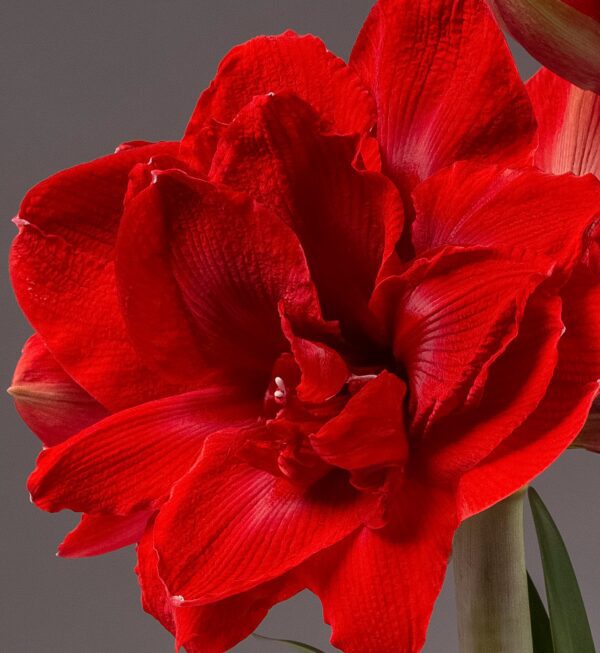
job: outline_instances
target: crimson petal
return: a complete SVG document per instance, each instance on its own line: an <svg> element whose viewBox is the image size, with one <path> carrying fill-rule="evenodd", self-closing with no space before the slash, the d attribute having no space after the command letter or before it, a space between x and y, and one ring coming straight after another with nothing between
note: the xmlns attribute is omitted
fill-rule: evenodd
<svg viewBox="0 0 600 653"><path fill-rule="evenodd" d="M119 516L107 514L84 514L79 524L65 538L58 548L58 555L67 558L78 558L104 554L134 543L140 540L144 532L147 523L152 514L152 511L142 511L126 516Z"/></svg>
<svg viewBox="0 0 600 653"><path fill-rule="evenodd" d="M63 369L49 351L43 340L37 333L28 339L23 348L22 355L16 367L11 386L8 391L14 399L16 407L21 417L46 446L56 445L88 426L107 416L109 412L75 382Z"/></svg>
<svg viewBox="0 0 600 653"><path fill-rule="evenodd" d="M395 375L384 371L374 379L366 383L348 402L341 412L310 437L311 443L316 452L327 462L335 466L353 470L391 464L401 465L406 461L408 454L408 441L404 423L404 403L406 392L406 384Z"/></svg>
<svg viewBox="0 0 600 653"><path fill-rule="evenodd" d="M67 373L107 408L114 410L180 390L149 372L133 347L122 320L116 290L112 257L130 171L137 162L145 162L154 155L177 153L178 143L158 143L152 145L133 147L59 173L35 186L23 199L16 222L20 231L12 246L10 266L13 286L22 310Z"/></svg>
<svg viewBox="0 0 600 653"><path fill-rule="evenodd" d="M541 69L526 85L532 102L538 124L539 144L535 157L535 164L542 170L555 174L570 172L580 175L591 173L600 179L600 95L590 91L585 91L554 74L549 69Z"/></svg>
<svg viewBox="0 0 600 653"><path fill-rule="evenodd" d="M482 0L379 0L372 10L355 44L350 63L375 97L378 109L377 136L381 147L384 170L403 188L407 189L444 167L463 159L482 159L493 162L525 162L529 158L535 138L535 121L526 93L504 39L492 16Z"/></svg>
<svg viewBox="0 0 600 653"><path fill-rule="evenodd" d="M131 408L111 416L64 442L40 453L36 470L30 475L29 486L33 501L42 509L53 512L67 508L77 512L106 513L125 516L135 512L156 508L165 500L175 482L190 469L201 450L207 435L227 427L252 423L256 418L259 408L254 402L244 401L226 388L214 387L166 398Z"/></svg>
<svg viewBox="0 0 600 653"><path fill-rule="evenodd" d="M145 610L157 619L171 632L175 635L177 648L183 646L188 653L220 653L231 648L252 633L266 615L271 605L285 600L303 588L292 573L261 585L251 590L208 605L178 607L174 606L162 580L158 573L158 560L154 546L152 525L151 524L138 545L138 564L136 568L142 592L142 603Z"/></svg>
<svg viewBox="0 0 600 653"><path fill-rule="evenodd" d="M335 472L308 488L293 485L286 479L252 467L236 457L227 435L217 435L210 439L196 465L176 486L170 499L159 512L155 527L155 545L159 555L159 571L174 601L180 605L198 605L211 603L250 589L282 575L319 551L339 541L359 527L370 501L360 496L350 485L346 477ZM180 532L186 537L173 537Z"/></svg>
<svg viewBox="0 0 600 653"><path fill-rule="evenodd" d="M275 359L287 346L280 325L279 306L283 304L290 316L302 323L319 317L320 311L303 252L296 236L278 217L243 194L193 178L179 171L156 172L155 182L131 202L137 207L123 227L132 231L127 237L128 244L132 246L135 234L146 227L164 234L162 239L147 239L132 247L124 247L119 254L119 278L126 319L133 332L140 332L161 319L162 305L147 298L148 280L157 275L159 287L167 288L163 276L171 274L178 287L170 285L169 306L182 301L192 320L195 342L209 367L222 370L237 370L250 380L261 395L265 389L265 375L269 375ZM168 361L168 351L178 360L186 356L187 347L181 347L174 329L169 337L160 341L155 347L164 347L163 360ZM166 265L157 265L153 254L160 245Z"/></svg>
<svg viewBox="0 0 600 653"><path fill-rule="evenodd" d="M413 193L417 213L413 226L413 241L417 252L444 245L478 245L496 248L510 248L525 249L528 242L534 244L536 250L528 252L534 257L544 253L563 265L573 261L580 255L583 236L600 208L600 183L592 177L578 178L570 174L559 176L544 174L533 168L514 170L502 170L495 166L484 166L463 162L443 171L420 184Z"/></svg>
<svg viewBox="0 0 600 653"><path fill-rule="evenodd" d="M293 228L302 244L321 302L325 319L339 319L343 325L361 325L366 331L366 306L381 267L393 253L402 227L402 207L396 188L380 173L358 170L353 164L358 143L354 138L322 133L316 116L309 106L293 95L281 94L257 98L241 112L220 140L210 173L211 180L246 192L263 204L270 207Z"/></svg>
<svg viewBox="0 0 600 653"><path fill-rule="evenodd" d="M583 427L600 386L600 334L597 317L600 304L600 288L596 278L587 271L579 269L564 290L564 318L566 331L559 344L557 369L544 399L530 417L492 452L482 463L464 476L460 485L461 510L464 517L483 510L501 500L529 482L547 467L571 444Z"/></svg>
<svg viewBox="0 0 600 653"><path fill-rule="evenodd" d="M447 564L451 552L452 538L458 522L452 495L434 488L419 488L415 486L406 490L403 498L405 511L401 512L402 526L377 530L363 529L307 563L305 572L309 586L320 598L323 604L325 619L332 627L332 644L347 653L418 653L422 648L433 606L442 585Z"/></svg>
<svg viewBox="0 0 600 653"><path fill-rule="evenodd" d="M449 247L439 251L429 258L417 259L403 275L389 278L379 286L372 302L372 309L391 325L396 359L405 367L408 377L412 430L423 431L434 420L465 404L478 400L487 378L489 367L503 352L516 335L529 297L551 272L552 263L544 259L531 261L512 258L490 249Z"/></svg>
<svg viewBox="0 0 600 653"><path fill-rule="evenodd" d="M277 36L261 36L236 47L221 62L216 77L200 98L188 125L182 144L182 154L201 168L207 157L202 151L206 130L216 123L230 123L241 109L256 96L271 93L292 92L312 106L327 125L338 133L366 133L376 120L373 100L354 72L339 58L328 51L321 40L311 35L300 36L291 31Z"/></svg>

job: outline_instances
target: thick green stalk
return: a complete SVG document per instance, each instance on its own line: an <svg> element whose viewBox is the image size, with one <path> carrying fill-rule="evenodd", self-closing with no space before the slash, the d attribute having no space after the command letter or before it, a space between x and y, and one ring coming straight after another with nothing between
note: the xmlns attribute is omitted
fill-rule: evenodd
<svg viewBox="0 0 600 653"><path fill-rule="evenodd" d="M532 653L533 649L529 609L523 530L523 502L524 492L520 491L484 512L470 518L463 523L455 536L453 552L460 653Z"/></svg>

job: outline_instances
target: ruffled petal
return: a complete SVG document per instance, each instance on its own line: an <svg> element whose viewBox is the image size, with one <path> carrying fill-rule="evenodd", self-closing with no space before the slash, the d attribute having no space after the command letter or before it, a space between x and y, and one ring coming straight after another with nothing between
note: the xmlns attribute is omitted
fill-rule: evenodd
<svg viewBox="0 0 600 653"><path fill-rule="evenodd" d="M541 288L528 302L516 337L509 345L504 353L490 367L480 401L433 423L426 435L426 445L422 448L426 466L434 478L456 478L479 463L497 447L501 441L511 435L536 409L544 397L552 380L558 360L558 344L565 329L562 319L562 301Z"/></svg>
<svg viewBox="0 0 600 653"><path fill-rule="evenodd" d="M234 371L252 381L257 393L265 393L265 375L270 374L275 358L288 347L280 326L279 305L283 305L288 314L302 323L319 317L318 301L301 247L294 233L276 216L244 195L186 175L179 171L156 172L155 182L131 202L132 218L124 223L124 228L133 230L126 236L129 246L119 251L119 278L126 318L133 332L140 332L161 319L162 304L148 297L148 279L170 273L178 287L172 289L170 304L181 301L191 318L196 348L211 369ZM185 357L187 348L180 345L174 326L169 336L156 344L157 348L164 347L163 357L166 363L170 350L176 360ZM134 245L135 233L146 230L162 234ZM155 265L155 246L161 249L160 256L167 258L167 266ZM158 279L159 286L166 289L166 281Z"/></svg>
<svg viewBox="0 0 600 653"><path fill-rule="evenodd" d="M175 635L177 648L183 646L188 653L221 653L231 648L251 634L266 615L271 606L290 597L303 588L292 573L259 586L251 590L208 605L178 607L174 606L158 573L157 556L154 547L152 526L150 526L141 540L138 549L138 563L136 570L142 591L142 602L144 609L158 620L171 632Z"/></svg>
<svg viewBox="0 0 600 653"><path fill-rule="evenodd" d="M501 25L537 60L557 74L584 89L600 92L600 10L595 0L488 0Z"/></svg>
<svg viewBox="0 0 600 653"><path fill-rule="evenodd" d="M311 444L320 457L332 465L350 470L354 470L383 465L404 465L408 455L408 441L404 421L404 402L406 394L406 385L400 378L393 374L384 371L374 379L366 383L348 402L341 412L310 437Z"/></svg>
<svg viewBox="0 0 600 653"><path fill-rule="evenodd" d="M104 554L134 543L139 541L143 534L152 511L142 511L126 516L119 516L107 514L84 514L79 524L65 538L58 548L58 555L67 558L78 558Z"/></svg>
<svg viewBox="0 0 600 653"><path fill-rule="evenodd" d="M92 397L67 374L49 351L39 334L33 334L24 345L21 357L16 367L11 386L8 391L15 401L15 405L21 417L46 446L56 445L88 426L107 416L109 412Z"/></svg>
<svg viewBox="0 0 600 653"><path fill-rule="evenodd" d="M469 246L473 245L521 250L534 257L544 254L563 266L578 259L581 254L584 235L600 209L600 182L592 177L577 178L569 174L558 177L540 172L532 168L516 170L503 170L495 166L481 166L464 162L443 171L419 185L414 192L416 216L413 226L413 241L417 253L433 248L446 245Z"/></svg>
<svg viewBox="0 0 600 653"><path fill-rule="evenodd" d="M364 528L323 554L316 556L307 563L306 573L309 586L320 598L323 604L325 620L332 626L332 644L347 653L417 653L422 649L434 603L441 588L450 555L453 535L458 523L452 496L432 488L408 488L400 502L401 526L372 530Z"/></svg>
<svg viewBox="0 0 600 653"><path fill-rule="evenodd" d="M554 74L549 69L542 69L528 81L527 88L535 113L538 124L539 144L535 157L535 165L546 172L557 174L572 172L577 175L591 173L600 179L600 95L590 91L585 91Z"/></svg>
<svg viewBox="0 0 600 653"><path fill-rule="evenodd" d="M301 379L296 391L301 401L309 403L321 403L333 397L341 390L349 376L349 370L343 358L333 349L323 343L297 336L294 332L292 326L287 318L282 315L282 329L290 345L294 359L301 373Z"/></svg>
<svg viewBox="0 0 600 653"><path fill-rule="evenodd" d="M77 512L108 513L125 516L135 512L156 508L166 499L174 483L191 468L201 450L206 436L224 428L254 423L260 409L255 403L242 399L226 388L214 387L166 398L131 408L111 416L64 442L40 453L36 469L29 478L29 488L33 501L42 509L53 512L67 508Z"/></svg>
<svg viewBox="0 0 600 653"><path fill-rule="evenodd" d="M303 102L289 93L257 98L241 112L220 140L210 174L212 180L246 192L263 204L272 208L296 233L303 247L321 302L325 319L339 319L343 326L368 330L366 305L382 265L392 255L402 227L402 206L397 192L388 179L378 173L359 170L353 165L357 143L354 138L321 133L317 115Z"/></svg>
<svg viewBox="0 0 600 653"><path fill-rule="evenodd" d="M462 478L460 486L460 501L463 517L479 512L501 500L529 482L553 462L574 440L585 424L593 401L599 391L600 367L600 335L597 317L600 304L600 285L596 277L581 268L565 288L563 315L566 331L559 344L559 361L553 378L545 397L536 411L480 464Z"/></svg>
<svg viewBox="0 0 600 653"><path fill-rule="evenodd" d="M116 292L113 260L113 252L130 170L137 162L145 162L153 155L177 153L178 143L159 143L152 145L127 148L117 153L64 171L38 184L24 198L16 221L20 232L13 244L10 265L13 286L21 308L61 365L71 377L111 411L179 390L149 372L132 346L123 322Z"/></svg>
<svg viewBox="0 0 600 653"><path fill-rule="evenodd" d="M412 418L411 430L417 432L425 430L428 424L457 408L478 400L485 385L490 365L501 355L516 336L528 299L552 271L553 263L541 258L535 261L512 258L489 249L477 248L464 249L451 247L440 251L428 258L417 259L404 275L390 278L380 285L372 303L372 309L391 325L395 357L406 370L409 386L409 406Z"/></svg>
<svg viewBox="0 0 600 653"><path fill-rule="evenodd" d="M309 488L293 485L287 479L250 466L237 457L227 438L219 435L209 439L201 457L193 469L176 486L169 501L161 509L155 525L155 545L159 555L159 571L174 601L181 605L205 604L214 602L250 589L282 575L319 551L339 541L359 527L368 501L352 488L345 476L334 472ZM173 533L186 533L184 538L173 537Z"/></svg>
<svg viewBox="0 0 600 653"><path fill-rule="evenodd" d="M207 131L216 123L231 123L241 109L256 96L271 93L292 92L312 106L327 127L340 134L366 133L375 122L375 107L371 97L354 72L339 58L327 50L322 41L312 35L300 36L291 31L277 36L261 36L236 47L221 62L216 77L200 98L188 125L180 153L201 170L209 159L203 149L207 141Z"/></svg>
<svg viewBox="0 0 600 653"><path fill-rule="evenodd" d="M535 122L528 98L504 39L488 9L481 0L379 0L372 10L355 44L350 63L375 97L378 109L377 136L381 147L383 168L402 188L408 189L442 168L462 159L484 159L490 162L525 162L529 158L535 138Z"/></svg>

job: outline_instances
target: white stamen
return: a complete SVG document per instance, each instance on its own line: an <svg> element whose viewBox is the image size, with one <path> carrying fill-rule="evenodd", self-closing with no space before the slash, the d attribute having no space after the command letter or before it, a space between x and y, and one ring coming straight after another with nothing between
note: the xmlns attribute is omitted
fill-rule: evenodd
<svg viewBox="0 0 600 653"><path fill-rule="evenodd" d="M277 376L274 380L275 384L277 388L273 393L275 400L279 403L285 403L287 392L286 388L285 383L281 377Z"/></svg>

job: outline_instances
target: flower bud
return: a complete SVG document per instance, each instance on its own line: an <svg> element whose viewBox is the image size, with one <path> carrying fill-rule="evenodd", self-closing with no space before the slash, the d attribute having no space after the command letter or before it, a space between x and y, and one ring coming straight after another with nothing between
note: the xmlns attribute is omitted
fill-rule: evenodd
<svg viewBox="0 0 600 653"><path fill-rule="evenodd" d="M487 0L490 6L502 26L534 57L545 66L560 76L585 89L600 93L600 5L594 0Z"/></svg>

